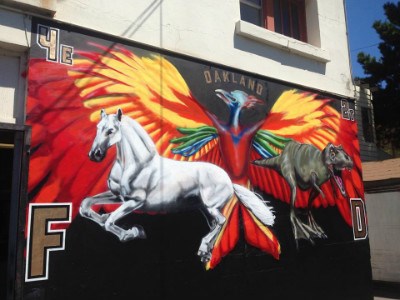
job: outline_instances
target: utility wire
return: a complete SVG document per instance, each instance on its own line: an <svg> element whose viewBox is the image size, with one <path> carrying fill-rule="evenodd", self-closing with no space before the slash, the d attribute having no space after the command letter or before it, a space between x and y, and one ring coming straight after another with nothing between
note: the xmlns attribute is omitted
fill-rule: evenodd
<svg viewBox="0 0 400 300"><path fill-rule="evenodd" d="M351 50L351 52L357 51L368 48L379 45L381 43L377 43L367 46L365 46Z"/></svg>

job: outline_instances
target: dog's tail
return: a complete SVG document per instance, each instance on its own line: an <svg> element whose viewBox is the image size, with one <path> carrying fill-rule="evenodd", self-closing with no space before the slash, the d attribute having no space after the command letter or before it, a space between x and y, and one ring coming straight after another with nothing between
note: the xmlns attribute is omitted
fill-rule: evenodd
<svg viewBox="0 0 400 300"><path fill-rule="evenodd" d="M249 190L242 186L235 184L233 184L234 189L235 193L239 200L258 220L265 225L272 226L274 222L275 217L271 208L266 205L258 196Z"/></svg>

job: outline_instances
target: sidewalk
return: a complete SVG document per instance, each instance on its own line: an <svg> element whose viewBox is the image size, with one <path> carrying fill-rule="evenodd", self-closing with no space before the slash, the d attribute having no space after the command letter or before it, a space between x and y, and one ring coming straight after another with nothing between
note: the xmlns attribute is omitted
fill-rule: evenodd
<svg viewBox="0 0 400 300"><path fill-rule="evenodd" d="M374 300L396 300L400 299L400 284L398 283L392 283L377 281L373 281Z"/></svg>

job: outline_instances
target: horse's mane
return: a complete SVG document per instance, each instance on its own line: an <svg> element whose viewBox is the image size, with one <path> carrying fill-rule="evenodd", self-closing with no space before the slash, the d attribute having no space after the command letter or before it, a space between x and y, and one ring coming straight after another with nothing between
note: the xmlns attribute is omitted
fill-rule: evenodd
<svg viewBox="0 0 400 300"><path fill-rule="evenodd" d="M132 128L139 137L143 143L150 153L155 152L156 152L156 147L153 141L150 137L146 130L136 121L133 119L127 116L123 115L121 119L121 126L124 126L125 124L129 127L127 128Z"/></svg>

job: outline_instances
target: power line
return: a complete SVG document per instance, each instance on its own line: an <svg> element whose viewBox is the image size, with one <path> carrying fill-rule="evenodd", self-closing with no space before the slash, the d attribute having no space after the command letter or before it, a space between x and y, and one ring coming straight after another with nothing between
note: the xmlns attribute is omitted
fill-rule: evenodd
<svg viewBox="0 0 400 300"><path fill-rule="evenodd" d="M379 45L381 43L376 43L371 45L365 46L351 50L351 52L357 51L368 48Z"/></svg>

